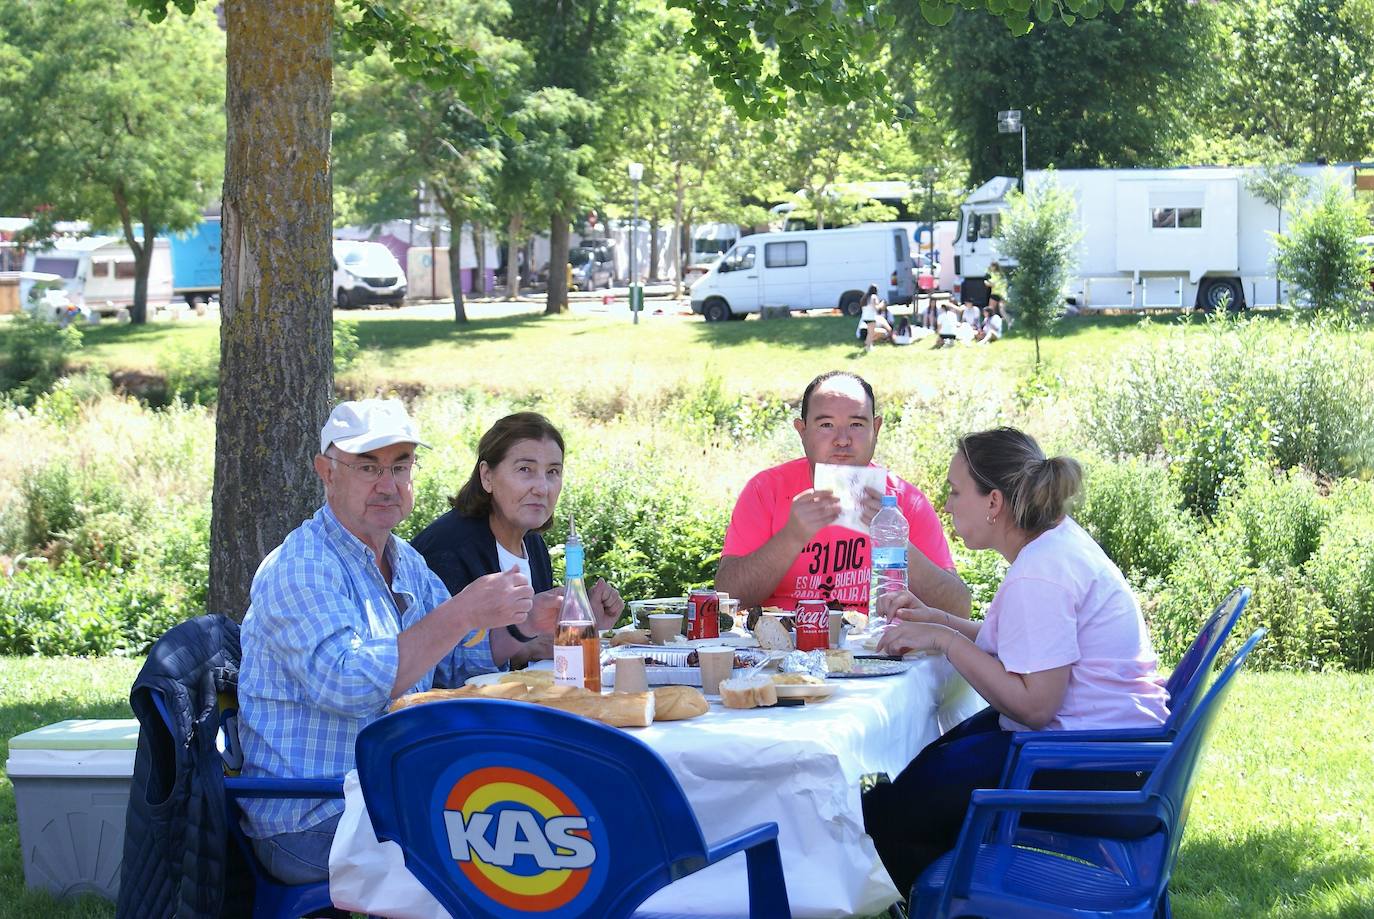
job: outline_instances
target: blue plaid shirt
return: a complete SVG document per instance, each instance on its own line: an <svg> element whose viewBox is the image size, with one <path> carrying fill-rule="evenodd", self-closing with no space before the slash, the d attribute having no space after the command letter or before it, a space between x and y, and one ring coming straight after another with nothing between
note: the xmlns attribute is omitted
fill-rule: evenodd
<svg viewBox="0 0 1374 919"><path fill-rule="evenodd" d="M394 575L389 589L370 548L346 530L326 505L289 535L262 563L252 583L250 606L241 628L242 660L238 694L245 776L320 778L341 777L355 765L355 740L361 729L385 713L398 668L397 636L450 597L446 588L415 550L393 534L385 551ZM242 802L248 834L257 838L304 830L343 811L342 800L292 799L249 799ZM409 691L460 685L470 675L496 670L485 631L467 635L440 664Z"/></svg>

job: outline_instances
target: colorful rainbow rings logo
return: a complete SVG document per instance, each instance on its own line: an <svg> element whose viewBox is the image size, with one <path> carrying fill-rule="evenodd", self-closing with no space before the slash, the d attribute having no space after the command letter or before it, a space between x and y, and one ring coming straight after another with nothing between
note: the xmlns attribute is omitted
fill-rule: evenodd
<svg viewBox="0 0 1374 919"><path fill-rule="evenodd" d="M581 798L567 779L541 765L522 760L523 769L507 765L478 765L469 760L448 771L436 790L442 821L439 829L455 866L476 900L484 897L507 912L548 912L595 901L608 870L607 841L601 821L585 802L575 803L574 798Z"/></svg>

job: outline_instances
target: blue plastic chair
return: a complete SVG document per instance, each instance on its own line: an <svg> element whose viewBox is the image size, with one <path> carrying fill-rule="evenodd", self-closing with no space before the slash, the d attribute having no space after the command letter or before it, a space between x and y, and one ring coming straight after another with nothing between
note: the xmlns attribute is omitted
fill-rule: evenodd
<svg viewBox="0 0 1374 919"><path fill-rule="evenodd" d="M1140 791L1040 791L1021 788L975 791L956 848L929 866L911 890L912 919L963 916L1100 919L1168 919L1171 915L1167 888L1183 834L1201 754L1237 672L1266 631L1259 628L1241 647L1197 706L1172 742L1037 743L1021 751L1039 769L1105 771L1141 770L1151 773ZM1069 833L1035 833L1033 845L1027 845L1018 827L1022 816L1044 814L1107 818L1126 817L1157 821L1158 829L1139 838L1125 839Z"/></svg>
<svg viewBox="0 0 1374 919"><path fill-rule="evenodd" d="M253 919L290 919L333 908L328 881L305 885L287 885L269 874L258 861L250 840L241 828L239 801L245 798L343 798L342 781L338 779L323 780L250 778L227 775L223 777L229 834L245 859L254 880ZM175 733L175 722L161 693L153 689L151 695L155 706L169 732ZM227 750L237 749L238 738L231 729L225 740ZM221 724L234 721L223 717L234 710L227 710L221 716Z"/></svg>
<svg viewBox="0 0 1374 919"><path fill-rule="evenodd" d="M1080 742L1165 742L1175 737L1211 684L1214 662L1251 598L1251 590L1246 587L1238 587L1229 594L1208 618L1168 679L1165 687L1169 697L1169 714L1164 723L1155 727L1105 730L1054 731L1017 732L1013 733L1000 788L1027 787L1025 776L1017 776L1021 751L1027 744L1043 742L1061 743Z"/></svg>
<svg viewBox="0 0 1374 919"><path fill-rule="evenodd" d="M356 746L359 781L377 837L399 843L410 871L454 917L512 917L539 914L617 919L635 914L636 907L658 889L738 852L746 855L750 919L786 919L790 912L774 823L761 824L708 847L681 786L658 754L629 734L588 719L547 708L503 700L450 700L415 706L385 716L361 731Z"/></svg>

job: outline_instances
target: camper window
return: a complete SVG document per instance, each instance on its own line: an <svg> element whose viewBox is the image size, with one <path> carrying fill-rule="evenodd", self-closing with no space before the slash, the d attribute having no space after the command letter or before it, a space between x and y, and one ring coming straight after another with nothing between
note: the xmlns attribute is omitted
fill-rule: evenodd
<svg viewBox="0 0 1374 919"><path fill-rule="evenodd" d="M78 260L69 258L48 257L38 256L34 258L33 272L53 274L66 279L76 278L78 271Z"/></svg>
<svg viewBox="0 0 1374 919"><path fill-rule="evenodd" d="M1178 228L1201 228L1202 224L1202 210L1199 208L1178 208Z"/></svg>
<svg viewBox="0 0 1374 919"><path fill-rule="evenodd" d="M786 242L766 243L765 248L765 263L768 268L799 267L807 265L807 244L803 241L797 242Z"/></svg>
<svg viewBox="0 0 1374 919"><path fill-rule="evenodd" d="M114 263L114 277L117 279L132 279L136 277L137 271L135 262L131 261L118 261Z"/></svg>
<svg viewBox="0 0 1374 919"><path fill-rule="evenodd" d="M1158 229L1191 228L1196 229L1202 227L1202 209L1190 207L1156 207L1151 209L1151 224L1153 228Z"/></svg>

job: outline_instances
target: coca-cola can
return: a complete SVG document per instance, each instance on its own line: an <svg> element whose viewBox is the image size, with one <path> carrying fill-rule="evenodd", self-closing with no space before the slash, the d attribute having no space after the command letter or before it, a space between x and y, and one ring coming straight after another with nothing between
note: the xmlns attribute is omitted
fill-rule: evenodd
<svg viewBox="0 0 1374 919"><path fill-rule="evenodd" d="M826 602L822 600L801 600L796 610L794 622L795 645L797 650L802 651L825 649L829 647L829 610Z"/></svg>
<svg viewBox="0 0 1374 919"><path fill-rule="evenodd" d="M719 599L716 590L699 589L690 591L687 599L688 639L719 638Z"/></svg>

